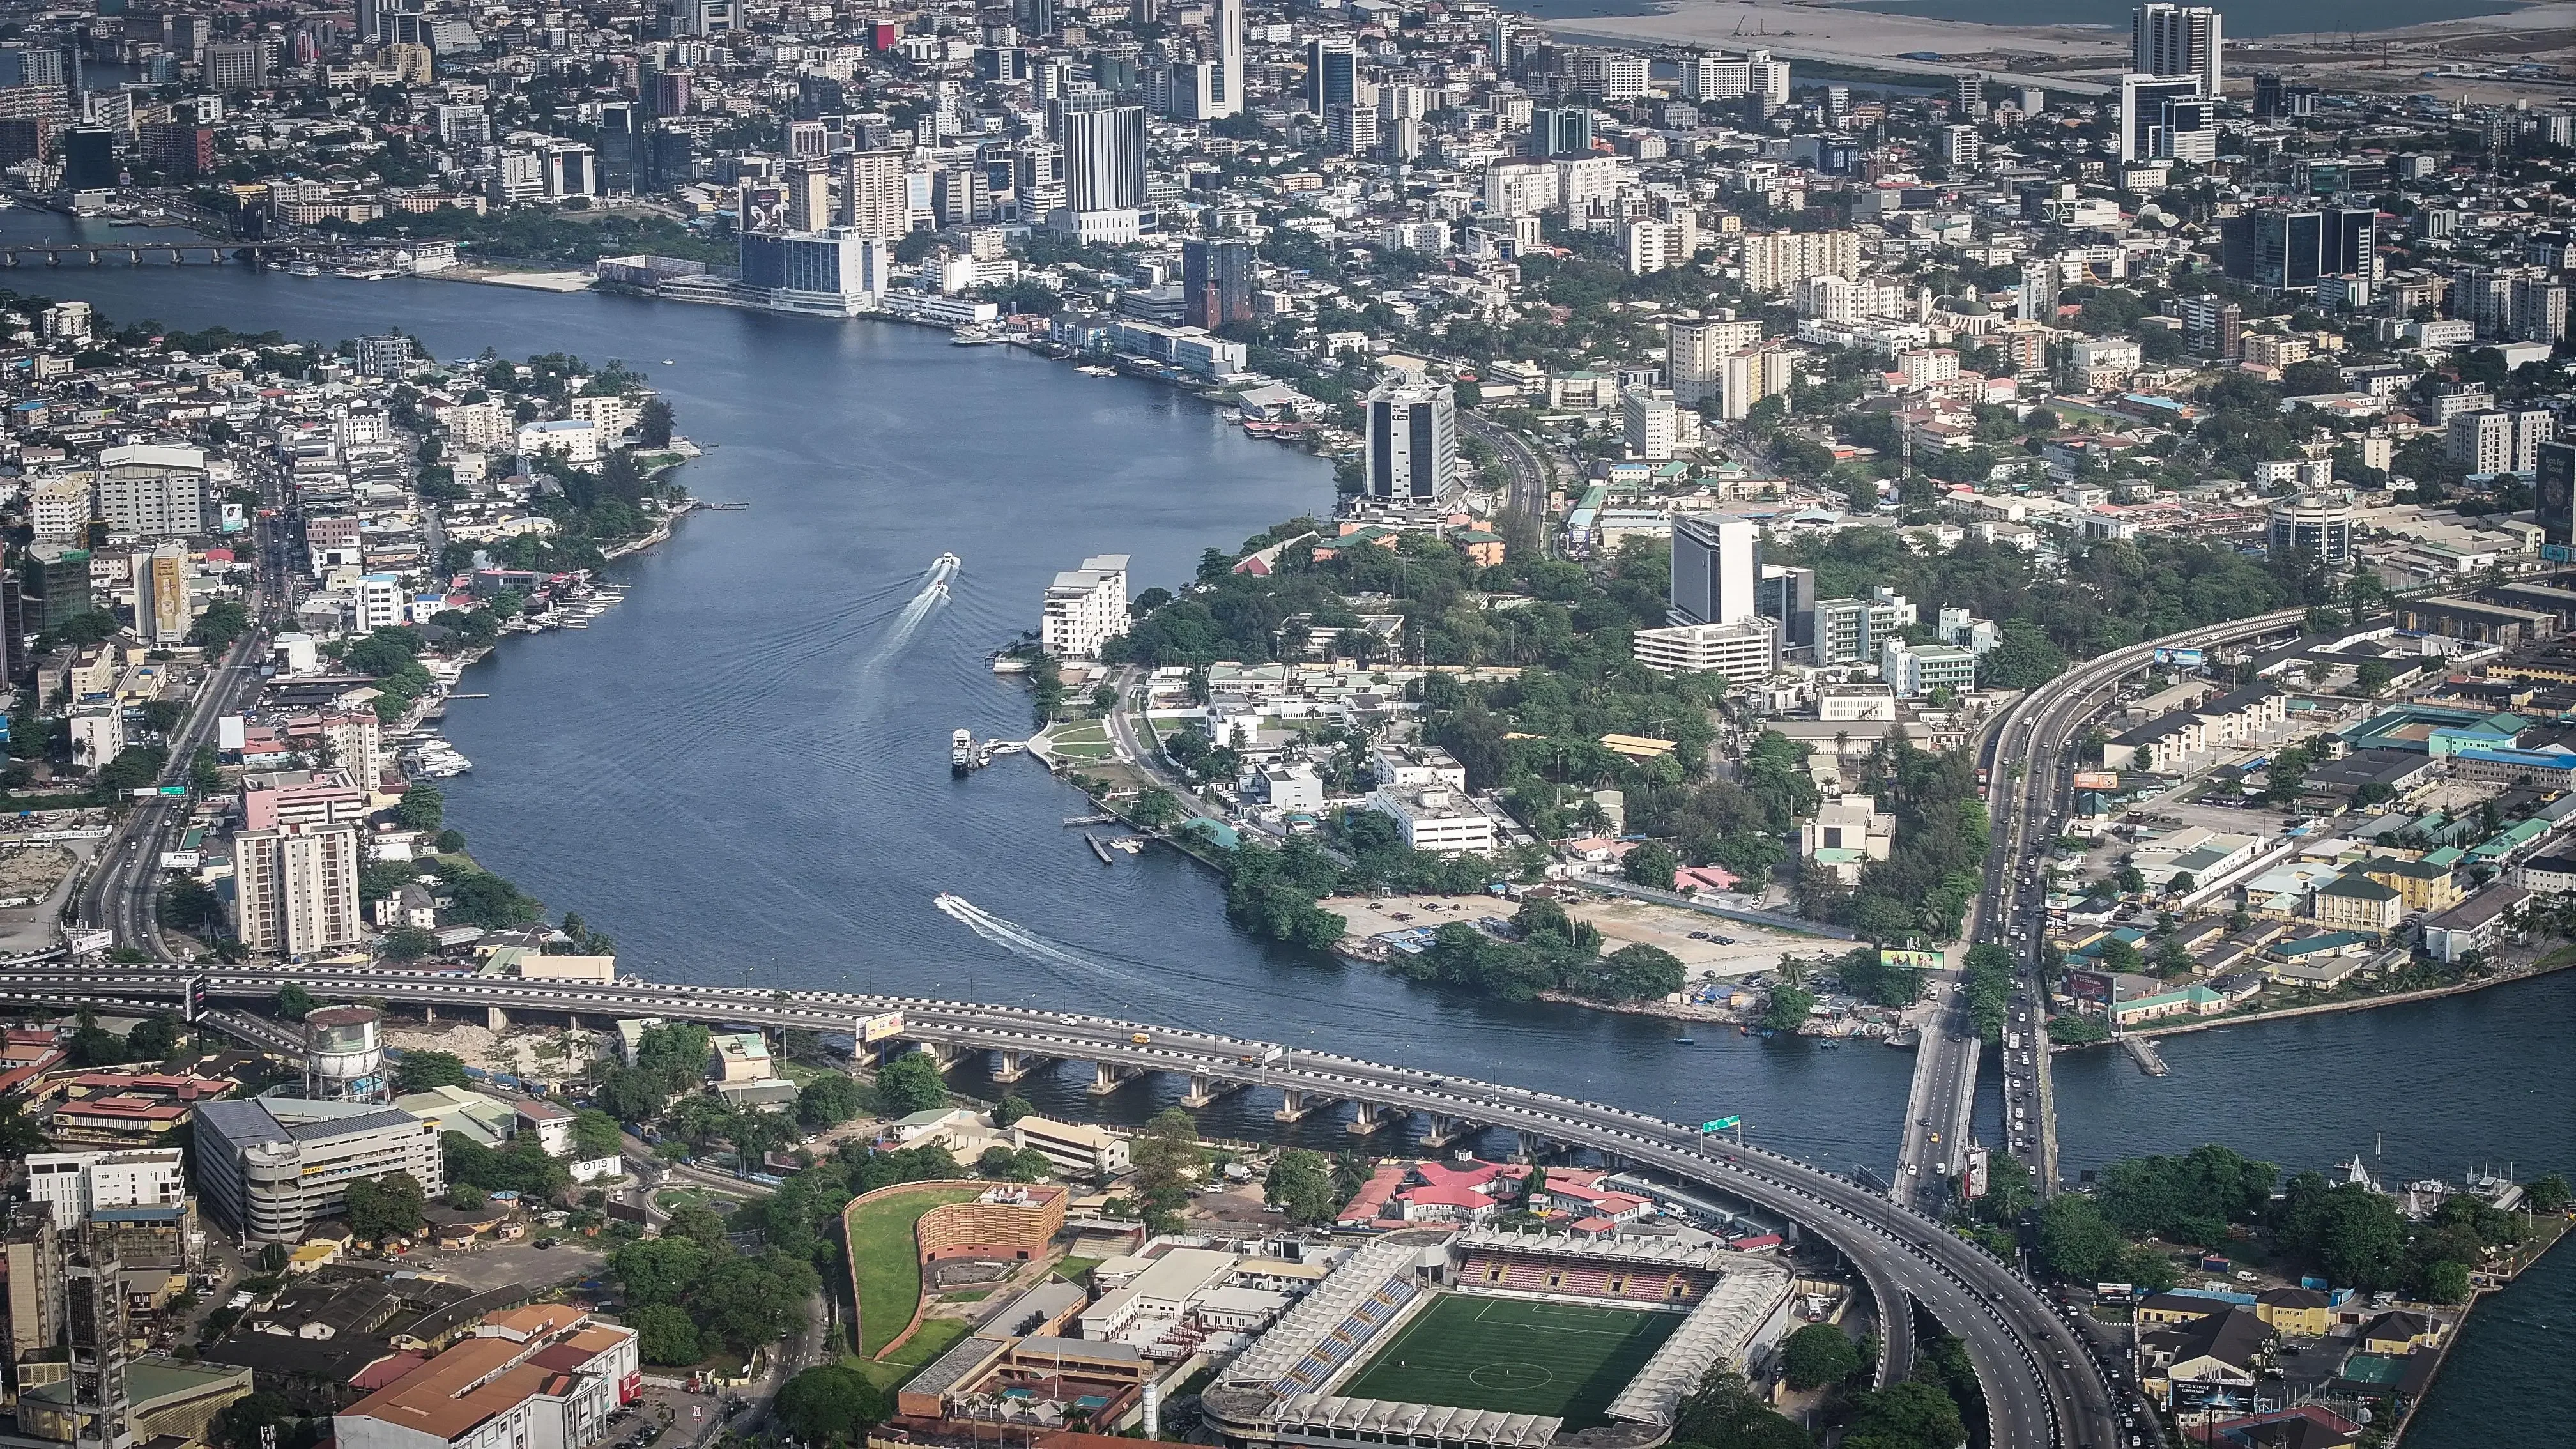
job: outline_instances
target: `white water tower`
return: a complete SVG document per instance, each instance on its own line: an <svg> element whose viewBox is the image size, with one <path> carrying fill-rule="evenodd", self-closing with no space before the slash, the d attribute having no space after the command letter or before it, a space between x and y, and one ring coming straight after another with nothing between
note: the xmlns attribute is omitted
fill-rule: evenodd
<svg viewBox="0 0 2576 1449"><path fill-rule="evenodd" d="M310 1100L380 1102L390 1100L381 1035L382 1013L371 1007L348 1005L317 1008L306 1015L306 1095Z"/></svg>

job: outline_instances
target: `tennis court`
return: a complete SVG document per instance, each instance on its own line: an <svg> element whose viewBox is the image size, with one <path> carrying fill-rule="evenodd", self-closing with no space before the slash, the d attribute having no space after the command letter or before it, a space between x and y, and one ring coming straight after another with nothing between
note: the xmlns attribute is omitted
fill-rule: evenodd
<svg viewBox="0 0 2576 1449"><path fill-rule="evenodd" d="M1606 1422L1605 1409L1682 1321L1678 1314L1635 1308L1451 1294L1442 1294L1416 1317L1339 1391L1346 1396L1561 1417L1572 1430Z"/></svg>

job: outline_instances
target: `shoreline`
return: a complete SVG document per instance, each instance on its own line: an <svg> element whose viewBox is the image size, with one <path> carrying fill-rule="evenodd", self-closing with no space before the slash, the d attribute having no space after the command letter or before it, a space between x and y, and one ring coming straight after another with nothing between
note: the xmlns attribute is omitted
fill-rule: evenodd
<svg viewBox="0 0 2576 1449"><path fill-rule="evenodd" d="M2122 1039L2176 1036L2301 1018L2368 1010L2441 999L2539 979L2576 968L2576 951L2568 952L2570 959L2551 965L2536 964L2528 970L2439 987L2338 1001L2314 1003L2270 1011L2214 1016L2166 1026L2139 1028L2102 1041L2072 1044L2051 1044L2051 1055L2116 1046Z"/></svg>

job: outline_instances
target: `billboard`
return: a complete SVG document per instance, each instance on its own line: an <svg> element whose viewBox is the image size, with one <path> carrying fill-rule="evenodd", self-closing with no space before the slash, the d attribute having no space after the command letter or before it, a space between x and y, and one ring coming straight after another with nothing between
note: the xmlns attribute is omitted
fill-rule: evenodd
<svg viewBox="0 0 2576 1449"><path fill-rule="evenodd" d="M2195 648L2160 648L2154 650L2154 663L2158 665L2170 665L2188 668L2198 668L2204 666L2205 658L2203 651Z"/></svg>
<svg viewBox="0 0 2576 1449"><path fill-rule="evenodd" d="M905 1029L905 1018L899 1010L862 1018L858 1022L858 1038L862 1046L872 1046L886 1039L901 1035Z"/></svg>
<svg viewBox="0 0 2576 1449"><path fill-rule="evenodd" d="M1941 970L1945 963L1943 952L1936 950L1903 949L1882 947L1879 952L1880 962L1886 966L1925 970Z"/></svg>
<svg viewBox="0 0 2576 1449"><path fill-rule="evenodd" d="M1699 1129L1703 1134L1712 1134L1734 1129L1740 1126L1740 1116L1727 1116L1704 1122Z"/></svg>
<svg viewBox="0 0 2576 1449"><path fill-rule="evenodd" d="M1989 1165L1987 1148L1975 1147L1967 1152L1962 1179L1962 1198L1968 1200L1978 1200L1986 1196L1989 1184Z"/></svg>
<svg viewBox="0 0 2576 1449"><path fill-rule="evenodd" d="M2072 777L2073 787L2078 790L2113 790L2118 788L2118 776L2117 771L2076 771Z"/></svg>

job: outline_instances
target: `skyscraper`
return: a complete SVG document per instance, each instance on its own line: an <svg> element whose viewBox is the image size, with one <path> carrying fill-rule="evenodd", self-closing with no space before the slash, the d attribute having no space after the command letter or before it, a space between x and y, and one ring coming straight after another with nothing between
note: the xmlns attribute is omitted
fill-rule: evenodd
<svg viewBox="0 0 2576 1449"><path fill-rule="evenodd" d="M1228 323L1251 319L1254 244L1246 239L1186 240L1183 245L1183 297L1186 320L1192 325L1213 329Z"/></svg>
<svg viewBox="0 0 2576 1449"><path fill-rule="evenodd" d="M149 649L173 649L185 644L191 623L186 546L173 542L159 545L149 554L136 556L133 600L137 634Z"/></svg>
<svg viewBox="0 0 2576 1449"><path fill-rule="evenodd" d="M1066 207L1075 213L1140 209L1145 201L1144 111L1141 106L1125 104L1116 93L1094 89L1071 92L1051 105L1052 129L1065 154Z"/></svg>
<svg viewBox="0 0 2576 1449"><path fill-rule="evenodd" d="M2576 553L2566 552L2576 547L2576 443L2551 440L2536 444L2535 520L2544 531L2544 547L2562 551L2554 555L2543 554L2552 562L2576 561Z"/></svg>
<svg viewBox="0 0 2576 1449"><path fill-rule="evenodd" d="M1755 616L1759 527L1749 520L1701 514L1675 514L1672 522L1670 603L1674 612L1691 624L1732 624Z"/></svg>
<svg viewBox="0 0 2576 1449"><path fill-rule="evenodd" d="M2157 77L2197 77L2205 96L2215 99L2222 93L2221 74L2222 23L2220 13L2213 7L2167 3L2148 3L2133 12L2133 71Z"/></svg>
<svg viewBox="0 0 2576 1449"><path fill-rule="evenodd" d="M2122 164L2161 159L2206 162L2215 158L2216 131L2213 105L2198 77L2159 77L2141 72L2122 76L2119 159Z"/></svg>
<svg viewBox="0 0 2576 1449"><path fill-rule="evenodd" d="M1380 387L1367 398L1366 489L1369 497L1380 500L1430 501L1439 498L1454 476L1457 452L1454 398L1450 388L1434 384L1394 383Z"/></svg>
<svg viewBox="0 0 2576 1449"><path fill-rule="evenodd" d="M1216 0L1215 27L1218 51L1210 117L1217 118L1234 115L1243 110L1245 104L1243 63L1245 32L1244 0Z"/></svg>
<svg viewBox="0 0 2576 1449"><path fill-rule="evenodd" d="M1345 40L1318 39L1309 43L1307 50L1306 109L1317 117L1324 116L1330 106L1355 104L1357 99L1357 56L1351 43Z"/></svg>

